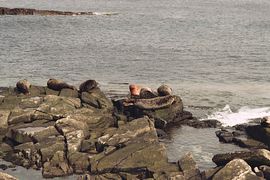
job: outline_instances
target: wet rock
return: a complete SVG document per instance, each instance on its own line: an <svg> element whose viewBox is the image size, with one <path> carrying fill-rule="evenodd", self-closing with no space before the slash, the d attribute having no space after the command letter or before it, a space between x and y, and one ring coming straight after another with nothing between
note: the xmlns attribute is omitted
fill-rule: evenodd
<svg viewBox="0 0 270 180"><path fill-rule="evenodd" d="M202 121L195 119L189 119L185 121L180 124L185 124L192 127L197 128L216 128L221 126L221 123L219 121L215 120L202 120Z"/></svg>
<svg viewBox="0 0 270 180"><path fill-rule="evenodd" d="M261 121L261 126L264 127L270 128L270 116L266 117L264 117Z"/></svg>
<svg viewBox="0 0 270 180"><path fill-rule="evenodd" d="M8 174L1 172L0 173L0 179L3 180L18 180L18 179Z"/></svg>
<svg viewBox="0 0 270 180"><path fill-rule="evenodd" d="M269 147L267 146L263 143L259 141L253 139L247 138L239 138L235 137L237 138L233 138L233 143L241 147L247 148L258 149L266 149Z"/></svg>
<svg viewBox="0 0 270 180"><path fill-rule="evenodd" d="M78 98L79 96L78 91L75 89L74 89L65 88L61 90L59 96L63 96L68 97Z"/></svg>
<svg viewBox="0 0 270 180"><path fill-rule="evenodd" d="M113 110L113 106L112 101L108 99L102 91L98 88L93 88L95 89L90 90L87 92L82 92L81 97L82 102L85 103L86 107L88 107L87 105L91 106L95 108L102 109L110 112L111 111Z"/></svg>
<svg viewBox="0 0 270 180"><path fill-rule="evenodd" d="M266 179L270 179L270 166L263 165L259 167L259 171L260 169L262 171L264 176Z"/></svg>
<svg viewBox="0 0 270 180"><path fill-rule="evenodd" d="M43 165L42 174L44 178L50 178L55 177L66 176L72 174L73 172L72 168L68 165L68 162L63 151L57 151L50 160L49 162L45 162Z"/></svg>
<svg viewBox="0 0 270 180"><path fill-rule="evenodd" d="M223 180L242 179L248 179L252 180L261 179L260 177L256 176L254 172L253 173L251 168L244 160L240 159L235 159L226 164L224 168L223 168L214 175L213 180L218 180L223 179Z"/></svg>
<svg viewBox="0 0 270 180"><path fill-rule="evenodd" d="M268 150L264 149L256 149L258 150L248 151L237 151L239 152L220 154L214 155L213 159L212 159L214 163L215 163L219 166L223 166L229 162L230 161L237 158L245 160L250 166L254 167L264 165L270 165L270 153Z"/></svg>
<svg viewBox="0 0 270 180"><path fill-rule="evenodd" d="M202 178L200 172L200 171L197 166L195 161L191 153L188 153L182 157L178 162L179 167L182 172L184 173L184 177L187 179L194 180L201 180Z"/></svg>
<svg viewBox="0 0 270 180"><path fill-rule="evenodd" d="M270 128L261 126L262 125L249 125L251 126L247 126L246 129L247 135L254 139L262 142L268 146L270 146Z"/></svg>
<svg viewBox="0 0 270 180"><path fill-rule="evenodd" d="M219 141L227 143L229 143L233 142L234 135L233 134L233 133L226 130L220 130L215 132L217 137L219 138Z"/></svg>

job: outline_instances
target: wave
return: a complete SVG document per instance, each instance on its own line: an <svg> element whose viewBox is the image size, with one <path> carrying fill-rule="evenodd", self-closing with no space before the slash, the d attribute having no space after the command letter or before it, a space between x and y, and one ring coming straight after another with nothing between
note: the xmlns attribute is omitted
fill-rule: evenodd
<svg viewBox="0 0 270 180"><path fill-rule="evenodd" d="M242 124L250 122L252 119L261 118L266 116L270 116L270 107L256 108L252 108L245 106L246 107L241 107L237 112L233 112L228 104L224 108L209 115L208 115L206 119L215 119L219 121L224 125L222 126L233 126L238 124Z"/></svg>

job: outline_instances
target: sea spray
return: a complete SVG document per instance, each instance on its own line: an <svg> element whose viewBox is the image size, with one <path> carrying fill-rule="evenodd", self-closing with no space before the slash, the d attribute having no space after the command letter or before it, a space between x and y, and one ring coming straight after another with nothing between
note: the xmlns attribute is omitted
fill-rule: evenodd
<svg viewBox="0 0 270 180"><path fill-rule="evenodd" d="M239 124L247 123L251 120L253 119L260 118L267 116L270 116L270 107L255 108L251 108L246 106L245 107L241 107L237 112L233 112L228 104L222 109L217 111L209 115L208 116L206 119L215 119L219 121L224 125L222 126L233 126Z"/></svg>

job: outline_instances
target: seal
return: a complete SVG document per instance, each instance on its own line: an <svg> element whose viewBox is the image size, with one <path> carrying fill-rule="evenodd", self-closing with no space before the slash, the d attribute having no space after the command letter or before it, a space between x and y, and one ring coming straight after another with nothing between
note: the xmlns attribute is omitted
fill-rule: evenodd
<svg viewBox="0 0 270 180"><path fill-rule="evenodd" d="M84 92L88 92L92 90L93 89L94 89L98 87L98 83L94 80L88 80L84 82L79 86L80 93Z"/></svg>
<svg viewBox="0 0 270 180"><path fill-rule="evenodd" d="M141 88L140 93L140 98L145 99L149 99L157 97L157 93L153 92L154 91L150 88L146 87L147 88Z"/></svg>
<svg viewBox="0 0 270 180"><path fill-rule="evenodd" d="M124 106L129 106L133 105L141 109L148 110L153 110L157 109L166 108L172 105L175 100L176 100L175 96L167 95L169 96L165 96L148 99L126 99L123 103Z"/></svg>
<svg viewBox="0 0 270 180"><path fill-rule="evenodd" d="M30 90L29 92L30 88L31 85L30 82L25 79L24 79L22 80L21 80L16 83L16 88L18 91L19 92L25 94L30 94Z"/></svg>
<svg viewBox="0 0 270 180"><path fill-rule="evenodd" d="M161 85L157 90L159 96L163 96L172 95L172 88L171 88L167 85Z"/></svg>
<svg viewBox="0 0 270 180"><path fill-rule="evenodd" d="M141 87L140 86L135 84L131 84L130 86L129 84L129 88L131 96L139 96L140 95Z"/></svg>
<svg viewBox="0 0 270 180"><path fill-rule="evenodd" d="M47 82L47 87L54 90L59 91L65 88L76 90L76 87L68 84L65 82L60 80L54 79L49 79Z"/></svg>

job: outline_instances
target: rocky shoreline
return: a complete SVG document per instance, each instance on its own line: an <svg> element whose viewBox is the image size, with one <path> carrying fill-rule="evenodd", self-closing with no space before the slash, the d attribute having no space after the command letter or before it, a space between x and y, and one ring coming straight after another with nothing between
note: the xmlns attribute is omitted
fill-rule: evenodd
<svg viewBox="0 0 270 180"><path fill-rule="evenodd" d="M49 16L54 16L61 15L70 16L87 15L94 15L97 13L93 12L77 12L65 11L47 10L42 10L26 8L14 8L0 7L0 15L32 15ZM115 13L113 13L102 13L105 15L111 15Z"/></svg>
<svg viewBox="0 0 270 180"><path fill-rule="evenodd" d="M180 158L178 162L168 162L165 146L160 142L159 138L166 134L166 129L176 124L181 125L187 125L198 128L220 127L221 125L217 120L198 121L190 112L185 111L181 98L168 91L160 93L153 93L145 89L135 96L131 95L120 99L108 99L93 79L82 83L79 89L62 81L50 79L46 86L35 86L24 80L17 83L16 87L0 88L0 157L16 165L41 170L44 178L67 176L73 174L82 174L78 179L215 179L237 179L241 178L252 179L260 179L269 178L270 166L269 137L269 118L264 118L259 124L238 126L231 129L222 129L216 133L221 142L244 144L251 150L247 151L223 154L218 154L213 157L214 161L218 167L200 172L191 154L189 153ZM242 140L244 135L248 140ZM1 173L0 177L5 177Z"/></svg>

